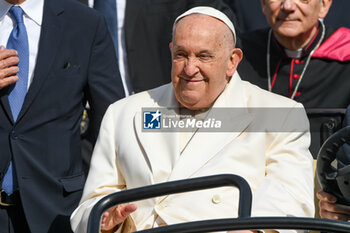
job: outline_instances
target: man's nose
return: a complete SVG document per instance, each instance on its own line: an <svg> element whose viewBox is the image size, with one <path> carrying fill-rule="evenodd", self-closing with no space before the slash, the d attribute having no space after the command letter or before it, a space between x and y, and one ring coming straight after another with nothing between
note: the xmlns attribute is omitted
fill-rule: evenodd
<svg viewBox="0 0 350 233"><path fill-rule="evenodd" d="M198 61L196 59L192 58L188 58L185 63L184 70L185 74L189 76L194 76L195 74L199 72L198 63Z"/></svg>
<svg viewBox="0 0 350 233"><path fill-rule="evenodd" d="M281 9L283 9L289 11L295 10L296 4L296 2L300 1L298 0L283 0L281 4Z"/></svg>

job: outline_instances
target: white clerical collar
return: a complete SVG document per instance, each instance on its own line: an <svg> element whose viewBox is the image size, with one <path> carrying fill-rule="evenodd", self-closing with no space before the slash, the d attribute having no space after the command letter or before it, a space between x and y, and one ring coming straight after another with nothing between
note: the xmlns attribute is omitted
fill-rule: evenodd
<svg viewBox="0 0 350 233"><path fill-rule="evenodd" d="M300 58L302 55L303 49L301 48L297 50L290 50L285 48L284 50L285 50L286 55L290 58Z"/></svg>

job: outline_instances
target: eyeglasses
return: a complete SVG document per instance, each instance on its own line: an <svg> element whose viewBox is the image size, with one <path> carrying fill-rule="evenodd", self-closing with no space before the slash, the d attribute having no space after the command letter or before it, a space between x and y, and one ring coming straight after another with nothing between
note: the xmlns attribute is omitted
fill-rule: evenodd
<svg viewBox="0 0 350 233"><path fill-rule="evenodd" d="M296 3L307 4L312 0L291 0L294 1ZM282 3L283 1L283 3L287 0L268 0L269 3Z"/></svg>

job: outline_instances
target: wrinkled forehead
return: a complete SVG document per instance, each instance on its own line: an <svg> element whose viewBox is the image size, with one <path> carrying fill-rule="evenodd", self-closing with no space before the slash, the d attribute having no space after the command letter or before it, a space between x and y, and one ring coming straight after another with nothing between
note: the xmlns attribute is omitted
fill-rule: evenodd
<svg viewBox="0 0 350 233"><path fill-rule="evenodd" d="M198 14L208 16L216 19L220 21L225 24L232 33L234 41L234 46L236 41L235 29L232 22L225 14L220 11L215 9L215 8L210 7L206 7L202 6L203 7L195 7L187 11L181 15L176 18L174 22L172 32L173 30L173 35L174 35L176 27L180 20L186 17L191 15Z"/></svg>

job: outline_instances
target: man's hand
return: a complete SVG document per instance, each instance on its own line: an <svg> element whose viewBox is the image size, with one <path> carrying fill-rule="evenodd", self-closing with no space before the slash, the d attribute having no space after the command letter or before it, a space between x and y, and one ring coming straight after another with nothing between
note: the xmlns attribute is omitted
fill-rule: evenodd
<svg viewBox="0 0 350 233"><path fill-rule="evenodd" d="M122 204L111 208L104 213L102 217L101 228L102 232L108 232L121 223L133 212L138 208L135 204Z"/></svg>
<svg viewBox="0 0 350 233"><path fill-rule="evenodd" d="M323 191L321 191L316 193L318 200L319 198L319 210L321 218L325 218L337 220L342 220L346 221L350 220L350 206L339 204L336 203L337 199L332 195Z"/></svg>
<svg viewBox="0 0 350 233"><path fill-rule="evenodd" d="M18 76L15 75L19 72L19 69L17 65L19 63L19 59L17 55L17 51L12 49L5 49L5 47L4 46L0 46L0 89L1 89L5 87L18 81Z"/></svg>

